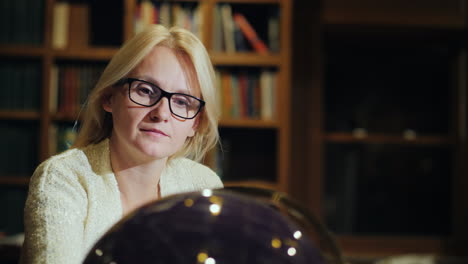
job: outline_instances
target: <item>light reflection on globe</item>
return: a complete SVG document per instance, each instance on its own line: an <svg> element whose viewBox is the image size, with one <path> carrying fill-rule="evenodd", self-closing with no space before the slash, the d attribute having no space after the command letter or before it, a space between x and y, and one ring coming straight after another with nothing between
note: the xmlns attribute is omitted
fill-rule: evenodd
<svg viewBox="0 0 468 264"><path fill-rule="evenodd" d="M285 214L270 204L241 193L220 189L174 195L150 204L139 209L118 223L100 239L90 252L84 262L85 264L112 263L119 264L132 263L183 264L192 263L215 264L248 264L252 263L287 264L321 264L325 262L320 251L304 230L293 221Z"/></svg>

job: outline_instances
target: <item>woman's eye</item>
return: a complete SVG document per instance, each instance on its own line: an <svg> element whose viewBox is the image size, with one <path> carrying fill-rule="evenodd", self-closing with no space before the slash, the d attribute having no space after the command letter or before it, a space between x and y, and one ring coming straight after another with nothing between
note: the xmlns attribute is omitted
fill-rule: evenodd
<svg viewBox="0 0 468 264"><path fill-rule="evenodd" d="M174 103L178 106L185 107L190 105L190 102L185 98L173 98L173 103Z"/></svg>
<svg viewBox="0 0 468 264"><path fill-rule="evenodd" d="M151 96L154 92L153 91L150 87L143 86L139 86L137 89L137 92L141 95L147 95Z"/></svg>

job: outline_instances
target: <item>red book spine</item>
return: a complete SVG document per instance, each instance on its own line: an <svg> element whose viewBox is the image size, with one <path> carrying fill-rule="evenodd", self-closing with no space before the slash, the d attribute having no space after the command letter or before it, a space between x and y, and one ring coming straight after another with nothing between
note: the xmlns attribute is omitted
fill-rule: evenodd
<svg viewBox="0 0 468 264"><path fill-rule="evenodd" d="M237 13L233 15L233 18L235 22L239 27L242 32L257 52L262 53L266 53L269 51L267 46L266 45L258 36L256 32L251 25L247 20L244 15L240 14L241 13Z"/></svg>

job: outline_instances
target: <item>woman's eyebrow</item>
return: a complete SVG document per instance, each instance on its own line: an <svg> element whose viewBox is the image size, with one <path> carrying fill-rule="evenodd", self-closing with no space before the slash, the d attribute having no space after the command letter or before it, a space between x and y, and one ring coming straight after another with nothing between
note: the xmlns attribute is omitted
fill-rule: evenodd
<svg viewBox="0 0 468 264"><path fill-rule="evenodd" d="M147 75L140 75L142 76L138 76L135 78L146 81L147 82L149 82L161 88L162 88L160 82L156 79L151 76Z"/></svg>
<svg viewBox="0 0 468 264"><path fill-rule="evenodd" d="M151 76L147 75L143 75L136 78L149 82L166 91L167 91L165 87L161 86L161 84L158 80ZM187 89L176 88L176 89L170 92L175 93L179 93L186 94L194 96L189 88Z"/></svg>

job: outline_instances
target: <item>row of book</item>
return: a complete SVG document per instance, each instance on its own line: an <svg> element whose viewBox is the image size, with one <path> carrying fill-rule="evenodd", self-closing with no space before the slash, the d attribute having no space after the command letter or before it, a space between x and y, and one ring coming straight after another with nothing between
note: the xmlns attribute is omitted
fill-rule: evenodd
<svg viewBox="0 0 468 264"><path fill-rule="evenodd" d="M124 1L101 0L97 1L91 1L59 0L54 3L52 11L52 47L56 49L77 49L86 48L90 46L120 46L123 41L123 25L122 21L124 14L123 7Z"/></svg>
<svg viewBox="0 0 468 264"><path fill-rule="evenodd" d="M175 3L145 0L143 0L137 4L134 18L135 33L141 32L147 25L156 24L161 24L167 26L177 26L182 27L190 31L202 40L202 26L201 26L203 19L200 5L193 3Z"/></svg>
<svg viewBox="0 0 468 264"><path fill-rule="evenodd" d="M240 11L236 11L236 7L229 4L220 4L215 7L213 17L213 33L212 46L213 51L231 53L252 51L264 54L270 52L274 53L279 51L279 17L276 12L261 12L254 15L257 17L250 16L248 20L247 16ZM267 17L258 17L258 14L263 14L266 13ZM259 30L264 33L259 35Z"/></svg>
<svg viewBox="0 0 468 264"><path fill-rule="evenodd" d="M0 207L2 211L2 217L0 217L0 235L8 236L17 234L23 232L23 212L26 200L27 194L27 188L20 188L2 187L0 190Z"/></svg>
<svg viewBox="0 0 468 264"><path fill-rule="evenodd" d="M224 118L235 119L251 119L274 120L276 105L277 74L274 70L253 68L251 69L219 69L216 71L217 85L220 95L218 103ZM54 66L51 71L50 110L53 113L57 112L72 115L78 113L85 102L90 91L96 83L103 69L104 65L89 63L78 64L74 63L68 64L59 64Z"/></svg>
<svg viewBox="0 0 468 264"><path fill-rule="evenodd" d="M52 47L58 49L65 49L71 46L80 47L85 47L89 46L89 33L94 31L90 24L90 9L88 5L82 3L78 4L71 3L67 1L56 1L53 6L52 29Z"/></svg>
<svg viewBox="0 0 468 264"><path fill-rule="evenodd" d="M252 119L273 120L275 116L277 81L277 72L266 69L261 71L247 70L231 71L222 69L216 71L217 86L220 94L218 103L222 113L222 118L235 119Z"/></svg>
<svg viewBox="0 0 468 264"><path fill-rule="evenodd" d="M37 123L29 122L20 122L2 121L0 124L0 176L11 176L15 175L20 176L27 176L32 174L35 166L37 166L37 147L39 139L38 136L38 127Z"/></svg>
<svg viewBox="0 0 468 264"><path fill-rule="evenodd" d="M267 12L267 14L260 18L261 22L253 18L251 14L249 19L242 13L243 9L238 7L238 5L223 4L219 4L214 7L212 30L213 31L212 46L213 51L231 53L252 51L260 53L279 52L279 22L278 7L273 8L274 12ZM203 33L202 26L204 18L202 10L200 5L195 3L174 3L144 0L137 4L134 18L135 32L137 33L143 30L147 25L159 23L168 26L179 26L187 29L191 31L201 39ZM254 23L249 22L251 17Z"/></svg>
<svg viewBox="0 0 468 264"><path fill-rule="evenodd" d="M0 89L0 110L18 110L35 111L39 110L41 89L41 68L39 63L32 61L13 61L8 60L0 62L0 78L1 82Z"/></svg>
<svg viewBox="0 0 468 264"><path fill-rule="evenodd" d="M46 1L42 1L36 0L32 1L26 0L0 0L0 44L31 44L35 45L42 44L43 40L44 24L44 5Z"/></svg>
<svg viewBox="0 0 468 264"><path fill-rule="evenodd" d="M68 64L59 64L54 66L51 71L50 107L51 113L58 112L68 114L76 114L85 102L90 91L93 88L104 68L104 65L97 63L70 63Z"/></svg>

